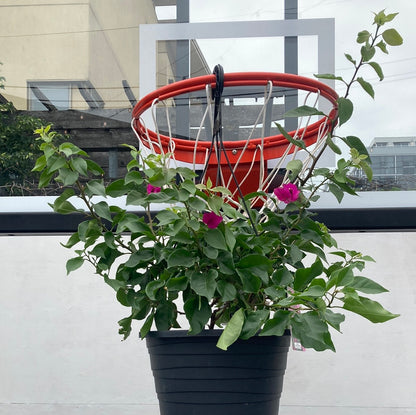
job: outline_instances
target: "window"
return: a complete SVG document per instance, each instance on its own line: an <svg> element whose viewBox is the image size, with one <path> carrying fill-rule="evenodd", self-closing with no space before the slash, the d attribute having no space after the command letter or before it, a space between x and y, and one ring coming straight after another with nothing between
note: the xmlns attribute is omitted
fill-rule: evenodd
<svg viewBox="0 0 416 415"><path fill-rule="evenodd" d="M390 175L395 174L395 157L393 156L372 156L372 166L374 175Z"/></svg>
<svg viewBox="0 0 416 415"><path fill-rule="evenodd" d="M60 110L66 110L70 108L71 100L71 86L69 82L28 82L29 100L29 110L33 111Z"/></svg>
<svg viewBox="0 0 416 415"><path fill-rule="evenodd" d="M397 174L413 175L416 174L416 153L415 155L411 155L397 156L397 161L396 159L397 167Z"/></svg>

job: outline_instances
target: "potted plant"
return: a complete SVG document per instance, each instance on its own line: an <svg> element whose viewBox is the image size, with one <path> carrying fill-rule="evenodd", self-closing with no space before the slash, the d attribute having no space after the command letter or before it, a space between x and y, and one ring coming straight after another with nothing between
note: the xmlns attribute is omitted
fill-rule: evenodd
<svg viewBox="0 0 416 415"><path fill-rule="evenodd" d="M258 192L244 196L246 204L229 204L229 190L212 182L198 183L195 172L187 167L170 167L170 155L151 154L146 156L130 145L131 159L124 178L105 185L102 178L103 170L81 149L70 143L54 144L54 132L48 127L37 130L43 153L33 169L41 173L39 187L47 186L53 180L65 188L52 205L55 212L62 214L82 213L86 216L64 246L75 250L76 256L66 263L68 274L87 262L116 293L117 301L131 310L129 315L119 321L121 335L128 338L134 321L141 321L140 338L148 338L162 414L207 413L248 414L258 412L277 413L290 333L306 348L335 351L329 328L339 331L346 310L361 315L376 324L397 317L377 302L364 295L388 291L375 281L360 275L369 257L358 252L341 249L325 225L314 220L309 208L324 186L340 201L344 193L355 194L354 185L348 174L351 168L361 168L371 180L371 168L365 147L357 137L339 137L350 148L350 159L344 159L332 133L326 137L326 145L340 156L335 169L313 167L305 172L301 170L302 163L296 160L288 166L288 180L270 193ZM395 29L381 29L396 16L382 11L374 16L375 32L361 31L356 41L362 45L360 60L345 55L356 69L349 83L342 78L327 74L318 77L338 80L346 86L345 95L337 100L340 126L352 116L353 105L348 97L351 85L358 82L369 95L374 96L373 86L357 75L362 66L371 66L383 80L382 67L372 60L377 49L387 54L387 46L401 45L402 39ZM260 209L247 207L250 201L258 196L269 199L268 208ZM291 142L305 150L304 144L293 138L279 125L282 134ZM301 106L294 113L314 115L317 109ZM112 203L112 198L124 197L129 210ZM187 321L187 331L169 330L181 328L181 319ZM81 199L85 208L75 207L72 199ZM252 365L254 373L243 374L243 368ZM259 378L266 373L266 384L259 384ZM202 361L196 363L198 354L202 354ZM219 363L213 363L213 355L219 358ZM203 407L194 409L199 401ZM220 367L225 367L225 373L220 373Z"/></svg>

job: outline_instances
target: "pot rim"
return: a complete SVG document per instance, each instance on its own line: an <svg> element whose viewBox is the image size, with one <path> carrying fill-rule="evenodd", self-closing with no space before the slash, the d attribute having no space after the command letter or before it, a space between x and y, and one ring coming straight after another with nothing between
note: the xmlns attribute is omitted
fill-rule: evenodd
<svg viewBox="0 0 416 415"><path fill-rule="evenodd" d="M189 334L189 330L179 329L175 329L171 330L159 331L155 330L149 331L145 337L162 338L170 337L168 338L183 337L190 337L188 338L195 337L219 337L223 331L222 329L206 329L197 334ZM274 337L291 336L290 330L287 329L282 336L263 336L266 337Z"/></svg>

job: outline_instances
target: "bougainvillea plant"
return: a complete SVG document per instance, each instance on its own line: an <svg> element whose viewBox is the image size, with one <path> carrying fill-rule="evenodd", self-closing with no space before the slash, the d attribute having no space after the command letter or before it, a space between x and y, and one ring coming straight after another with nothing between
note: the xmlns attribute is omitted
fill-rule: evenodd
<svg viewBox="0 0 416 415"><path fill-rule="evenodd" d="M144 155L134 147L129 147L132 158L124 178L105 185L102 179L103 170L81 149L70 143L54 144L53 132L46 128L37 130L43 152L34 169L40 172L40 186L47 186L53 179L66 188L53 204L54 211L62 214L81 213L86 216L64 246L73 249L77 255L66 263L68 273L88 263L116 293L117 300L130 310L129 315L119 321L121 335L128 337L134 321L141 321L140 334L143 338L152 328L167 330L179 327L184 315L191 336L205 329L224 329L217 346L225 350L238 338L247 339L253 336L282 335L288 328L305 348L335 350L329 329L339 331L346 311L356 313L377 324L397 317L367 295L388 291L371 279L361 275L365 265L371 258L355 251L341 249L325 225L316 221L308 208L324 186L340 200L345 192L355 194L353 184L348 175L351 168L362 168L371 177L371 169L364 145L355 137L340 138L350 147L350 159L340 157L334 169L319 168L310 170L303 176L295 169L289 173L289 182L262 196L270 199L269 207L262 210L236 207L226 201L230 192L224 187L214 186L210 180L203 184L197 182L195 172L184 167L171 168L169 155ZM401 43L401 37L393 28L381 32L384 24L392 21L396 14L387 15L382 11L374 16L375 33L361 31L357 40L361 46L361 59L357 61L346 55L356 70L350 82L328 74L319 77L336 79L346 85L346 94L338 100L340 125L351 117L353 105L348 96L352 84L357 82L371 95L375 95L371 85L357 74L361 66L371 66L382 80L382 68L372 59L377 49L387 53L387 45L394 46ZM326 144L337 153L342 153L329 136ZM77 208L72 202L73 198L82 199L85 209ZM120 207L115 200L123 195L128 209Z"/></svg>

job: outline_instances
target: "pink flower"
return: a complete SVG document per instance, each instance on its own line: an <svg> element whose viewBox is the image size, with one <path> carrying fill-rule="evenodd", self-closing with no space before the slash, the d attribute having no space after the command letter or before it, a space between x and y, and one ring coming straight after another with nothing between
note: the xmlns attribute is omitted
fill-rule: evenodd
<svg viewBox="0 0 416 415"><path fill-rule="evenodd" d="M207 212L203 214L203 223L204 223L211 229L217 228L219 224L223 221L223 218L221 216L217 215L213 212Z"/></svg>
<svg viewBox="0 0 416 415"><path fill-rule="evenodd" d="M159 193L161 191L161 187L157 187L150 184L148 184L147 187L147 194L155 193Z"/></svg>
<svg viewBox="0 0 416 415"><path fill-rule="evenodd" d="M298 199L300 192L296 185L292 183L287 183L278 188L274 188L274 193L279 200L287 204L295 201Z"/></svg>

